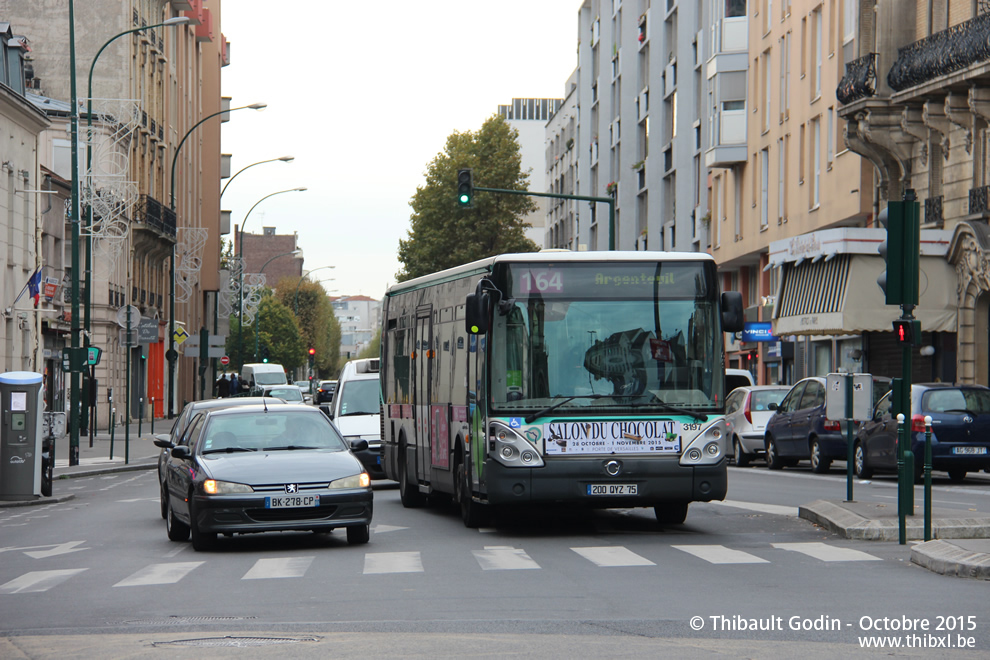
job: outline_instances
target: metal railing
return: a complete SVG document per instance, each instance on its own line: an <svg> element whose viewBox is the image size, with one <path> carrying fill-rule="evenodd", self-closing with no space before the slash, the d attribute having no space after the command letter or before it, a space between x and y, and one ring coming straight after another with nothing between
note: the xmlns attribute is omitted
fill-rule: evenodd
<svg viewBox="0 0 990 660"><path fill-rule="evenodd" d="M983 13L968 21L951 27L899 49L897 58L887 76L888 85L896 91L901 91L962 69L974 63L990 59L990 41L987 37L990 32L990 14Z"/></svg>
<svg viewBox="0 0 990 660"><path fill-rule="evenodd" d="M845 105L861 99L874 96L876 92L876 71L877 53L871 53L846 63L846 72L836 90L836 95L839 102Z"/></svg>

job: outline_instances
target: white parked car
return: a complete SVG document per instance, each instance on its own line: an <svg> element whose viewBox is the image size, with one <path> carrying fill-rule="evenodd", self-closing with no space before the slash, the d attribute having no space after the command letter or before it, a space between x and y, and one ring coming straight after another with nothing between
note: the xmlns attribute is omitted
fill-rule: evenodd
<svg viewBox="0 0 990 660"><path fill-rule="evenodd" d="M736 466L747 466L751 460L765 455L764 435L767 422L774 413L769 404L778 404L790 390L790 386L761 386L749 385L735 388L726 399L726 413L725 418L730 427L732 450Z"/></svg>
<svg viewBox="0 0 990 660"><path fill-rule="evenodd" d="M303 390L295 385L285 385L272 385L262 387L259 396L279 398L288 403L304 403Z"/></svg>

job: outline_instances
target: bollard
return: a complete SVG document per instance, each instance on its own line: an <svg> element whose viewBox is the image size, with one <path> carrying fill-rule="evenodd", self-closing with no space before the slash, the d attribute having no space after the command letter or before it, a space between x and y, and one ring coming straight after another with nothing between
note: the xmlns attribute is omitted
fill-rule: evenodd
<svg viewBox="0 0 990 660"><path fill-rule="evenodd" d="M931 445L932 417L926 414L924 421L926 430L924 460L924 540L927 541L931 540L931 519L932 515L931 490L931 476L932 462Z"/></svg>
<svg viewBox="0 0 990 660"><path fill-rule="evenodd" d="M154 431L155 409L155 398L151 397L152 414L150 423L151 425L151 434L154 435Z"/></svg>
<svg viewBox="0 0 990 660"><path fill-rule="evenodd" d="M114 438L114 434L116 423L116 413L115 408L111 407L111 411L109 423L110 429L110 459L113 459Z"/></svg>
<svg viewBox="0 0 990 660"><path fill-rule="evenodd" d="M906 545L906 522L905 491L908 486L905 482L906 478L904 471L904 450L905 442L904 423L905 417L903 413L899 413L896 418L897 420L897 447L898 502L899 544ZM910 486L913 490L913 474L910 478Z"/></svg>
<svg viewBox="0 0 990 660"><path fill-rule="evenodd" d="M141 434L142 424L144 412L144 401L143 397L139 397L139 407L138 428L138 432L137 437L140 438Z"/></svg>

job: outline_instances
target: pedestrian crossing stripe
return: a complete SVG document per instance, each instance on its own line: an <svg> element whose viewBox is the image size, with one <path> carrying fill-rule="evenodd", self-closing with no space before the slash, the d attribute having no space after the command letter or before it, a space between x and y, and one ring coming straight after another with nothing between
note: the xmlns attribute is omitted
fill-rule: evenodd
<svg viewBox="0 0 990 660"><path fill-rule="evenodd" d="M288 556L257 559L240 579L245 580L303 578L312 567L317 556ZM137 587L176 583L207 562L194 561L190 562L168 562L148 565L116 583L113 587ZM538 570L542 568L524 549L508 546L486 546L471 552L480 569L486 571ZM770 552L781 550L798 553L819 561L830 562L879 561L883 559L862 551L818 542L801 543L772 543ZM574 553L598 567L633 567L656 566L655 562L622 546L582 546L570 548ZM29 572L0 585L0 595L44 592L89 569L76 568L59 570ZM420 551L365 553L363 575L425 572ZM769 560L747 552L713 544L682 544L669 547L714 565L751 564L769 564Z"/></svg>

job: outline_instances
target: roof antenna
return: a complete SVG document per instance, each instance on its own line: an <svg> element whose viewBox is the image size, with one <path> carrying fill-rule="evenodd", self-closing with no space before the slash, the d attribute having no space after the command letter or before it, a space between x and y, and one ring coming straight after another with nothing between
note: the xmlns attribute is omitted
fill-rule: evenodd
<svg viewBox="0 0 990 660"><path fill-rule="evenodd" d="M262 401L264 408L264 412L268 413L266 397L263 394L262 397Z"/></svg>

